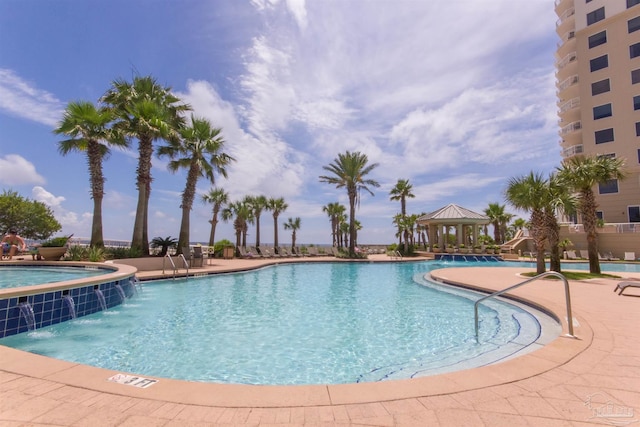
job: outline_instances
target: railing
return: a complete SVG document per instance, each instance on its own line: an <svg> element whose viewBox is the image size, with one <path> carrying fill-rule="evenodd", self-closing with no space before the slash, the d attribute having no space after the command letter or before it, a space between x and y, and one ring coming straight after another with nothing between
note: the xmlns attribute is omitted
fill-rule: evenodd
<svg viewBox="0 0 640 427"><path fill-rule="evenodd" d="M577 52L573 51L575 52L570 52L569 54L565 55L565 57L558 61L557 60L556 66L558 70L562 69L563 68L568 64L577 60Z"/></svg>
<svg viewBox="0 0 640 427"><path fill-rule="evenodd" d="M575 121L565 126L560 129L559 134L562 136L576 131L581 130L581 121Z"/></svg>
<svg viewBox="0 0 640 427"><path fill-rule="evenodd" d="M569 18L575 15L575 8L572 7L564 12L559 18L556 23L556 27L560 26L561 25Z"/></svg>
<svg viewBox="0 0 640 427"><path fill-rule="evenodd" d="M168 259L172 267L173 273L173 279L175 279L176 278L177 268L171 256L167 253L163 259L163 266L162 273L164 276L165 270L165 260ZM183 265L186 269L186 276L188 279L189 269L189 265L186 259L183 254L181 254L177 256L182 259L183 263Z"/></svg>
<svg viewBox="0 0 640 427"><path fill-rule="evenodd" d="M606 223L602 226L596 228L596 232L600 234L619 234L636 233L640 233L640 223ZM569 233L583 233L585 232L583 224L569 224L568 229Z"/></svg>
<svg viewBox="0 0 640 427"><path fill-rule="evenodd" d="M575 30L571 30L571 31L566 32L560 39L557 43L557 48L559 48L565 43L569 40L575 38Z"/></svg>
<svg viewBox="0 0 640 427"><path fill-rule="evenodd" d="M564 80L557 85L557 93L559 93L563 91L571 86L575 85L578 83L579 79L577 75L573 75Z"/></svg>
<svg viewBox="0 0 640 427"><path fill-rule="evenodd" d="M575 338L573 328L573 321L571 307L569 284L564 275L553 271L549 271L536 276L523 282L514 285L500 291L495 292L482 298L475 302L474 306L475 324L475 333L476 341L478 341L479 327L478 307L481 302L487 299L501 295L509 291L547 276L553 276L559 278L564 281L567 317L568 329L568 336Z"/></svg>
<svg viewBox="0 0 640 427"><path fill-rule="evenodd" d="M579 97L575 97L563 103L558 107L559 109L559 113L561 114L567 111L571 110L580 106L580 99Z"/></svg>
<svg viewBox="0 0 640 427"><path fill-rule="evenodd" d="M580 144L579 145L575 145L562 150L562 154L561 152L563 158L567 158L572 157L576 155L581 154L584 152L583 146L584 145Z"/></svg>

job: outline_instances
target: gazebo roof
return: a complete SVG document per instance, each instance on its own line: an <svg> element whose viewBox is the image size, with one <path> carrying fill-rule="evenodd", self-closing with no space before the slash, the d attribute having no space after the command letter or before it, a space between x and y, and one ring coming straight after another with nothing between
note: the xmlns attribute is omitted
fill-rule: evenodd
<svg viewBox="0 0 640 427"><path fill-rule="evenodd" d="M418 223L425 224L488 224L491 220L486 216L454 204L449 204L433 212L420 216L417 220Z"/></svg>

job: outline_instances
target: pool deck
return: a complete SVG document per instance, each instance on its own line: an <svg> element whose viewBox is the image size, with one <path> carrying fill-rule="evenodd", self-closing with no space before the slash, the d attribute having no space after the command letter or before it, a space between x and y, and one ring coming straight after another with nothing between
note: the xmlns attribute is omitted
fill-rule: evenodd
<svg viewBox="0 0 640 427"><path fill-rule="evenodd" d="M612 291L623 280L640 280L640 273L615 273L622 278L570 282L575 338L562 336L540 350L498 364L446 374L409 380L356 384L297 386L256 386L209 384L164 379L145 389L107 381L118 372L61 361L0 346L0 426L348 426L553 426L640 425L640 289L628 289L623 297ZM431 274L440 281L497 290L524 280L518 273L531 270L524 268L471 267L437 270ZM565 316L564 290L561 282L544 280L514 290L513 295L542 305L561 318L565 335L567 331ZM244 270L268 263L264 260L216 260L214 264L191 272L200 273ZM374 255L369 258L375 261L390 261L386 255ZM143 272L142 278L157 277L161 272ZM324 261L328 258L316 257L301 261Z"/></svg>

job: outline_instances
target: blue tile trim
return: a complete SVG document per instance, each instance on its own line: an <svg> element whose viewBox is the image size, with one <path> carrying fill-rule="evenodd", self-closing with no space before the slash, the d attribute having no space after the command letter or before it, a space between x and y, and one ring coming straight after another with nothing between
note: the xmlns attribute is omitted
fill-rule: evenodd
<svg viewBox="0 0 640 427"><path fill-rule="evenodd" d="M106 307L110 308L123 303L116 285L121 287L127 298L131 297L134 291L130 282L134 275L126 278L96 285L91 284L87 286L47 292L41 294L29 295L0 299L0 338L28 331L28 323L24 313L20 309L20 303L28 303L33 310L36 329L66 321L71 319L70 309L64 298L67 295L72 296L74 303L77 318L101 311L99 300L95 288L99 289L105 296Z"/></svg>

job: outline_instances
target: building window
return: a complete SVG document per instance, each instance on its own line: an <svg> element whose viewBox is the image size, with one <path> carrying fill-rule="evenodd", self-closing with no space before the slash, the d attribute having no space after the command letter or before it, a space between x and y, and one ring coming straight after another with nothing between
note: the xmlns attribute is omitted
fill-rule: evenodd
<svg viewBox="0 0 640 427"><path fill-rule="evenodd" d="M635 84L640 83L640 69L636 69L631 72L631 76L632 84Z"/></svg>
<svg viewBox="0 0 640 427"><path fill-rule="evenodd" d="M587 25L591 25L604 19L605 19L605 11L604 6L600 8L595 10L594 11L587 14Z"/></svg>
<svg viewBox="0 0 640 427"><path fill-rule="evenodd" d="M602 220L604 220L604 216L602 211L596 211L596 215L597 219Z"/></svg>
<svg viewBox="0 0 640 427"><path fill-rule="evenodd" d="M630 46L630 58L634 58L640 56L640 43L636 43L636 44Z"/></svg>
<svg viewBox="0 0 640 427"><path fill-rule="evenodd" d="M640 96L635 96L633 99L634 110L640 110Z"/></svg>
<svg viewBox="0 0 640 427"><path fill-rule="evenodd" d="M613 127L608 129L601 130L595 132L595 143L598 144L614 141L614 131Z"/></svg>
<svg viewBox="0 0 640 427"><path fill-rule="evenodd" d="M596 120L612 116L612 108L611 103L607 104L606 104L599 106L593 108L593 119Z"/></svg>
<svg viewBox="0 0 640 427"><path fill-rule="evenodd" d="M640 16L639 16L628 21L628 32L631 33L640 30Z"/></svg>
<svg viewBox="0 0 640 427"><path fill-rule="evenodd" d="M599 184L599 194L607 194L618 193L618 181L617 179L613 179L601 184Z"/></svg>
<svg viewBox="0 0 640 427"><path fill-rule="evenodd" d="M631 8L633 6L640 4L640 0L627 0L627 8Z"/></svg>
<svg viewBox="0 0 640 427"><path fill-rule="evenodd" d="M637 150L638 156L638 162L640 165L640 149Z"/></svg>
<svg viewBox="0 0 640 427"><path fill-rule="evenodd" d="M590 68L591 72L592 72L608 67L608 55L604 55L590 60ZM640 55L640 45L638 48Z"/></svg>
<svg viewBox="0 0 640 427"><path fill-rule="evenodd" d="M589 48L593 48L600 45L605 44L607 41L607 36L606 31L602 31L602 32L592 35L588 39Z"/></svg>
<svg viewBox="0 0 640 427"><path fill-rule="evenodd" d="M592 83L592 96L611 91L610 90L610 81L609 79L605 79L594 83Z"/></svg>
<svg viewBox="0 0 640 427"><path fill-rule="evenodd" d="M636 130L636 136L640 136L640 122L636 122L635 124Z"/></svg>
<svg viewBox="0 0 640 427"><path fill-rule="evenodd" d="M635 223L640 222L640 206L629 206L628 208L629 222L631 223Z"/></svg>

